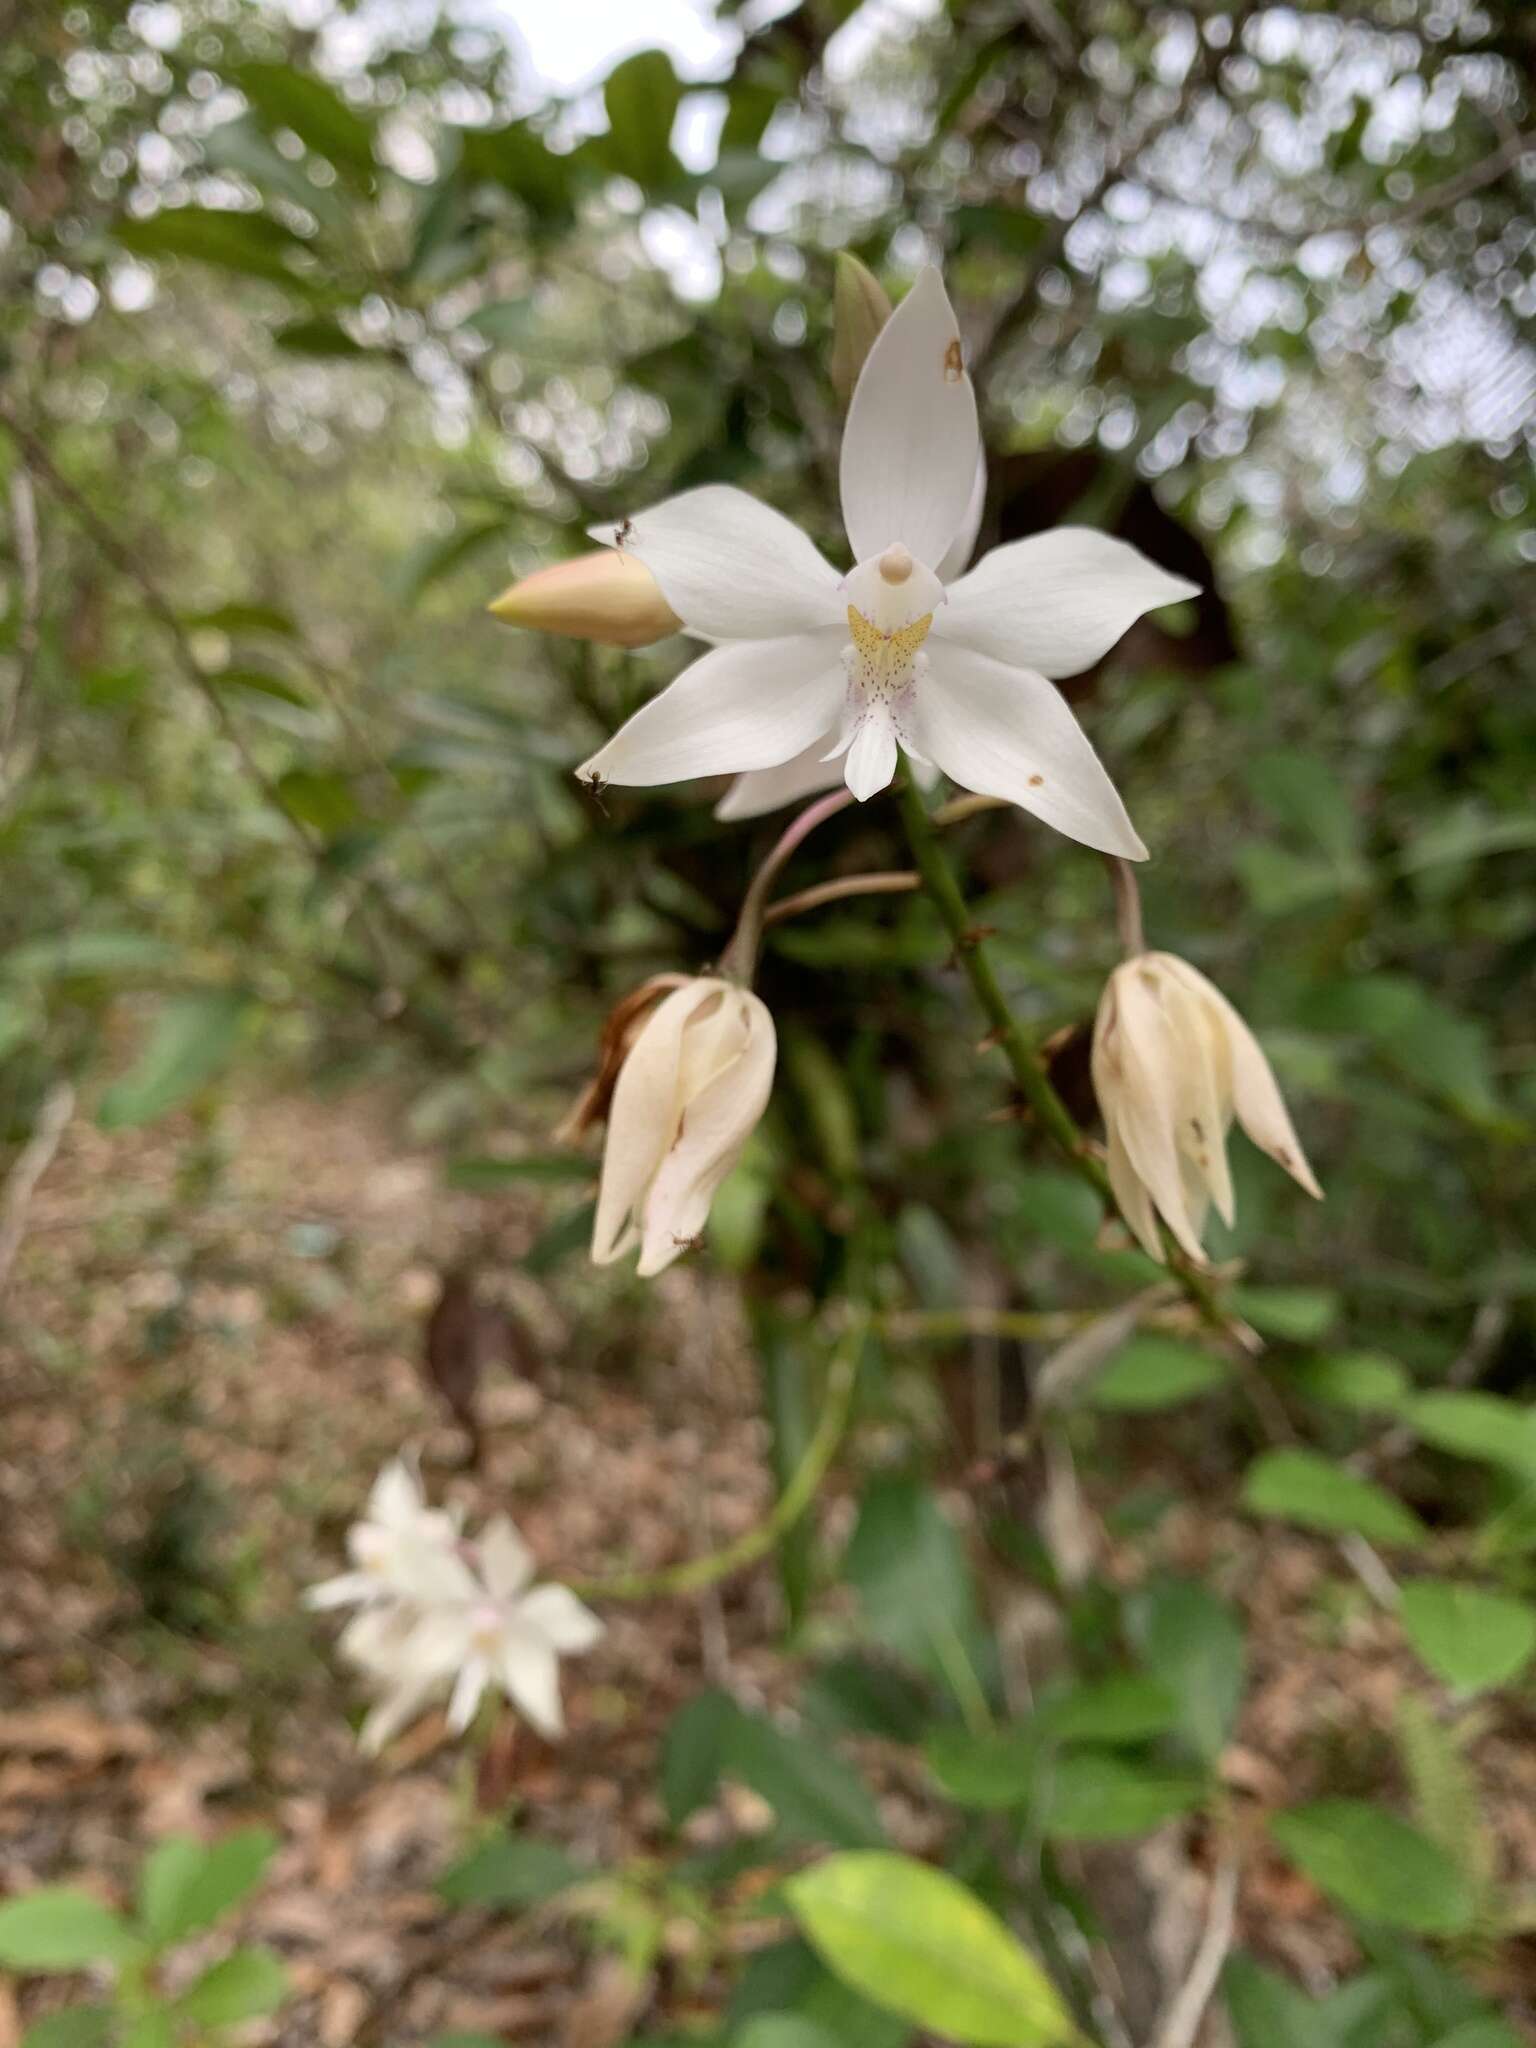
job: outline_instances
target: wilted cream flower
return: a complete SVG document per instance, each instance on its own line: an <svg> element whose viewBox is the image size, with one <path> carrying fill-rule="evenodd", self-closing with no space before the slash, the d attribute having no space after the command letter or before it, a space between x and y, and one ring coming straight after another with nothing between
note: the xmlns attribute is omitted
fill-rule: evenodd
<svg viewBox="0 0 1536 2048"><path fill-rule="evenodd" d="M1313 1196L1322 1199L1265 1055L1244 1021L1214 986L1188 963L1165 952L1148 952L1129 958L1111 974L1098 1008L1092 1048L1092 1078L1108 1136L1108 1173L1124 1219L1149 1256L1163 1260L1156 1218L1159 1213L1190 1258L1204 1262L1201 1238L1210 1205L1230 1226L1234 1201L1225 1143L1234 1114L1248 1136Z"/></svg>
<svg viewBox="0 0 1536 2048"><path fill-rule="evenodd" d="M506 589L488 608L497 617L513 625L632 649L643 647L680 630L681 621L667 603L652 573L633 556L604 548L540 570Z"/></svg>
<svg viewBox="0 0 1536 2048"><path fill-rule="evenodd" d="M654 1009L631 1043L613 1088L592 1245L594 1262L609 1264L639 1244L638 1274L650 1278L667 1268L702 1232L715 1193L738 1159L767 1104L776 1060L776 1037L770 1012L756 995L724 979L696 977L670 993Z"/></svg>

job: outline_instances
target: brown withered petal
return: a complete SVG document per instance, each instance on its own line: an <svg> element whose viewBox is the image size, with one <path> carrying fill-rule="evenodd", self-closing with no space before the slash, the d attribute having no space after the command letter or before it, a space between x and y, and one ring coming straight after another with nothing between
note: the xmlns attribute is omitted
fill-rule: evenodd
<svg viewBox="0 0 1536 2048"><path fill-rule="evenodd" d="M594 1076L552 1134L557 1143L574 1143L594 1124L606 1120L616 1080L628 1053L651 1007L664 995L686 983L691 977L673 971L652 977L623 996L609 1012L600 1035L598 1061Z"/></svg>

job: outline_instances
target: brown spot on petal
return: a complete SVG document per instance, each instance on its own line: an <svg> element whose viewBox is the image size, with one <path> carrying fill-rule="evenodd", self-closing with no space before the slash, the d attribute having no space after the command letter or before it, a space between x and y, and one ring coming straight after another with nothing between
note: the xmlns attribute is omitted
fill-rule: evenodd
<svg viewBox="0 0 1536 2048"><path fill-rule="evenodd" d="M1037 773L1029 776L1029 785L1032 787L1038 787L1042 785L1044 781L1044 777Z"/></svg>
<svg viewBox="0 0 1536 2048"><path fill-rule="evenodd" d="M943 369L945 380L951 383L958 383L964 375L963 353L960 340L957 336L949 342L943 361Z"/></svg>

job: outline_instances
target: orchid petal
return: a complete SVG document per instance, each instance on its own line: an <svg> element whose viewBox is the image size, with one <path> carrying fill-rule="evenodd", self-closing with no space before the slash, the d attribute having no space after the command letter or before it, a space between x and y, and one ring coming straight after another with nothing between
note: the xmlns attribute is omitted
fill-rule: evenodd
<svg viewBox="0 0 1536 2048"><path fill-rule="evenodd" d="M919 560L931 568L945 556L965 517L975 483L978 433L974 391L964 369L958 325L937 269L925 267L873 344L853 394L842 445L840 475L843 516L855 558L861 561L898 541Z"/></svg>
<svg viewBox="0 0 1536 2048"><path fill-rule="evenodd" d="M563 1733L564 1724L560 1693L558 1657L553 1647L534 1631L519 1629L510 1633L500 1653L497 1675L513 1704L542 1735L555 1739Z"/></svg>
<svg viewBox="0 0 1536 2048"><path fill-rule="evenodd" d="M504 1515L496 1515L486 1526L478 1544L480 1575L488 1591L499 1601L516 1597L533 1577L534 1565L532 1554L510 1519Z"/></svg>
<svg viewBox="0 0 1536 2048"><path fill-rule="evenodd" d="M1159 1264L1167 1262L1152 1201L1145 1186L1135 1173L1117 1126L1106 1113L1107 1145L1107 1168L1112 1191L1125 1222L1144 1251Z"/></svg>
<svg viewBox="0 0 1536 2048"><path fill-rule="evenodd" d="M876 712L865 716L857 726L844 756L844 778L848 787L860 802L866 801L889 786L895 774L897 763L897 743L895 731L889 719Z"/></svg>
<svg viewBox="0 0 1536 2048"><path fill-rule="evenodd" d="M846 632L831 630L769 639L742 640L702 655L664 691L641 708L577 773L626 786L645 786L777 766L795 756L832 723L846 686L840 655Z"/></svg>
<svg viewBox="0 0 1536 2048"><path fill-rule="evenodd" d="M1147 855L1105 770L1064 699L1041 675L929 638L929 670L913 694L910 715L913 739L919 751L964 789L1018 804L1066 835L1096 849L1134 860Z"/></svg>
<svg viewBox="0 0 1536 2048"><path fill-rule="evenodd" d="M1088 528L1062 527L996 548L950 588L948 604L936 619L934 633L998 660L1025 665L1052 680L1078 674L1103 657L1144 612L1197 595L1199 587L1162 569L1126 542Z"/></svg>
<svg viewBox="0 0 1536 2048"><path fill-rule="evenodd" d="M679 1076L684 1030L695 1009L719 985L693 980L668 995L650 1014L625 1059L613 1091L590 1254L597 1265L618 1259L636 1240L631 1216L675 1136L680 1101Z"/></svg>
<svg viewBox="0 0 1536 2048"><path fill-rule="evenodd" d="M739 775L715 807L714 817L724 823L756 818L803 797L836 787L842 777L839 768L827 760L828 750L835 744L835 734L829 729L813 740L808 748L780 765Z"/></svg>
<svg viewBox="0 0 1536 2048"><path fill-rule="evenodd" d="M488 1664L483 1656L477 1653L470 1656L459 1672L454 1684L447 1712L447 1727L450 1734L462 1734L472 1722L491 1675Z"/></svg>
<svg viewBox="0 0 1536 2048"><path fill-rule="evenodd" d="M1137 960L1118 969L1113 979L1114 1006L1102 1031L1096 1027L1093 1055L1095 1089L1106 1117L1123 1144L1128 1163L1186 1254L1203 1266L1205 1257L1187 1203L1176 1133L1176 1104L1179 1088L1179 1062L1188 1050L1176 1044L1152 974Z"/></svg>
<svg viewBox="0 0 1536 2048"><path fill-rule="evenodd" d="M948 584L958 579L969 565L985 511L988 476L985 451L979 447L972 493L959 528L936 569L941 581Z"/></svg>
<svg viewBox="0 0 1536 2048"><path fill-rule="evenodd" d="M1202 998L1223 1041L1231 1067L1231 1095L1237 1118L1249 1138L1316 1199L1323 1199L1322 1191L1305 1156L1267 1058L1250 1028L1220 990L1187 962L1169 955L1170 972Z"/></svg>
<svg viewBox="0 0 1536 2048"><path fill-rule="evenodd" d="M597 1616L568 1588L557 1584L546 1584L535 1588L518 1603L518 1621L542 1634L558 1653L575 1654L589 1650L604 1634L604 1626Z"/></svg>
<svg viewBox="0 0 1536 2048"><path fill-rule="evenodd" d="M834 623L842 616L836 589L840 578L807 537L781 514L746 493L727 486L709 485L679 494L621 524L590 528L591 538L633 554L652 573L668 604L689 630L711 640L766 639Z"/></svg>

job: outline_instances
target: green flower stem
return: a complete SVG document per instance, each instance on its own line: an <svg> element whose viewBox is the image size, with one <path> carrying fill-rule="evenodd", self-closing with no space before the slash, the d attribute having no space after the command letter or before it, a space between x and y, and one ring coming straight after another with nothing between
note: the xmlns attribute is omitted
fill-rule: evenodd
<svg viewBox="0 0 1536 2048"><path fill-rule="evenodd" d="M1023 1098L1062 1157L1112 1211L1117 1208L1106 1171L1051 1082L1033 1043L1011 1010L986 945L986 934L976 926L918 787L909 770L900 778L896 793L909 846L924 887L953 943L955 954ZM1167 1258L1172 1278L1211 1328L1241 1343L1209 1282L1170 1244Z"/></svg>
<svg viewBox="0 0 1536 2048"><path fill-rule="evenodd" d="M820 1417L805 1453L767 1516L730 1545L658 1572L622 1574L571 1583L580 1598L591 1602L647 1600L697 1592L757 1562L768 1553L811 1507L845 1433L852 1408L864 1345L870 1326L869 1313L859 1310L832 1355Z"/></svg>

